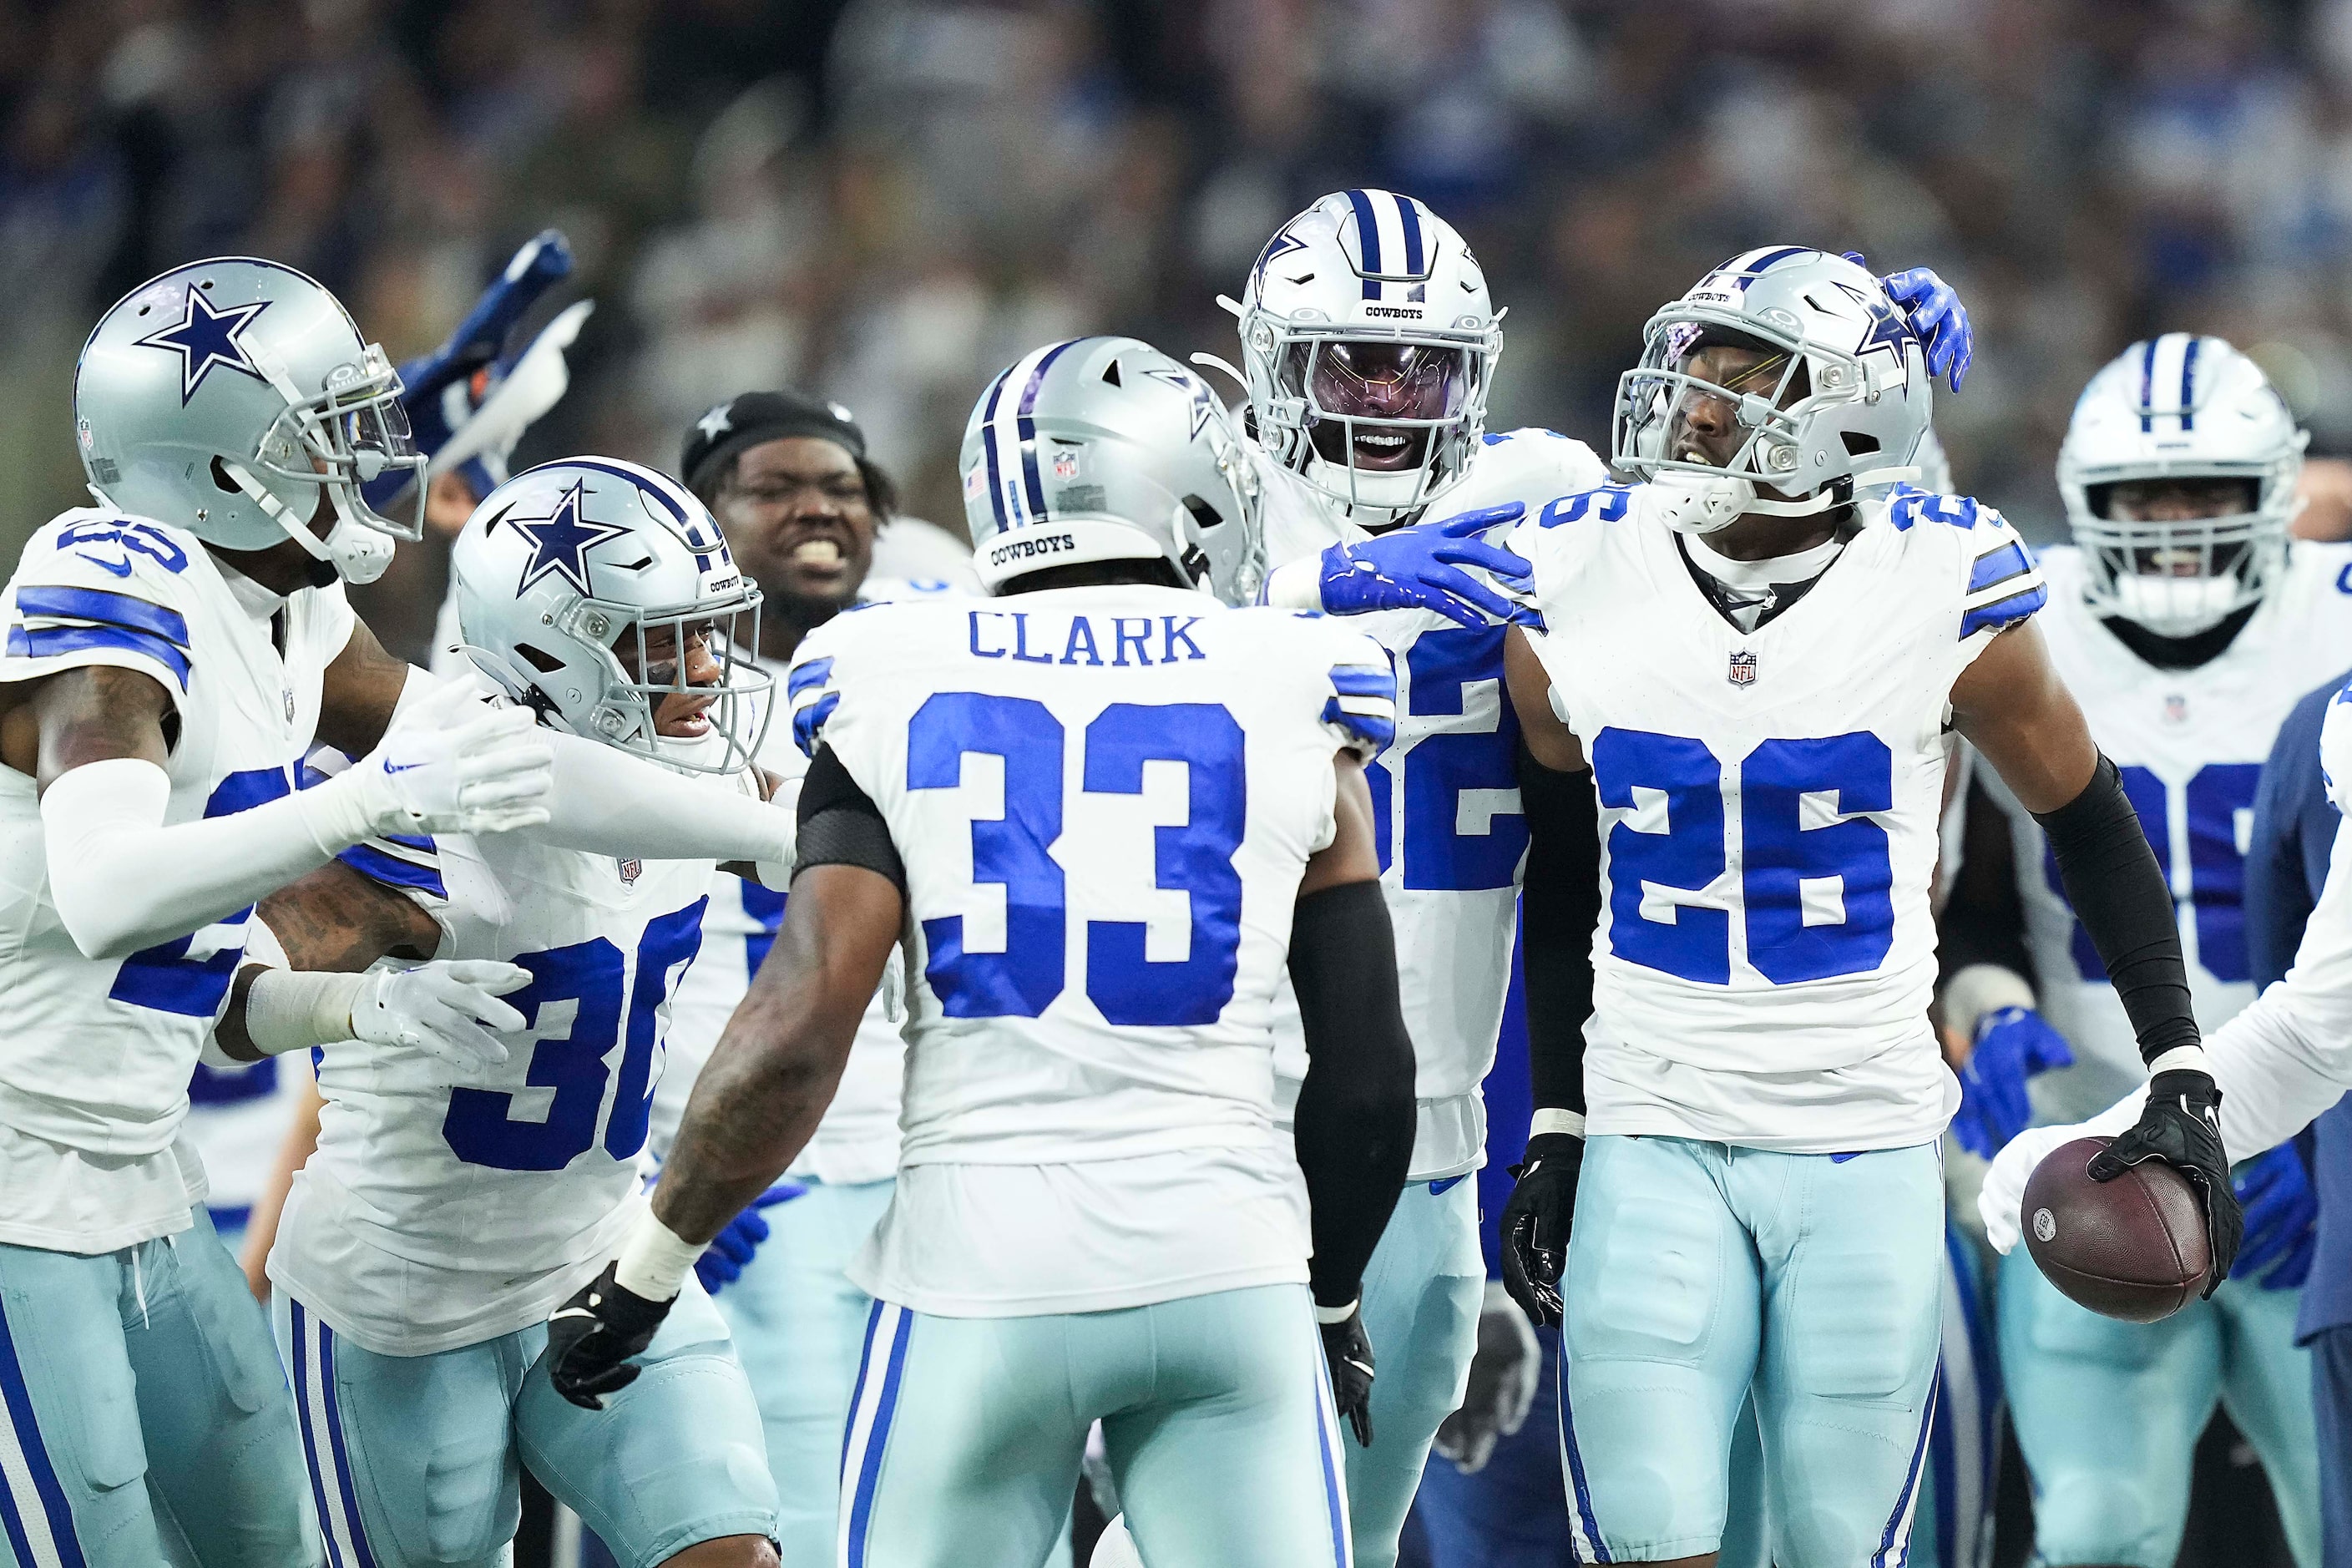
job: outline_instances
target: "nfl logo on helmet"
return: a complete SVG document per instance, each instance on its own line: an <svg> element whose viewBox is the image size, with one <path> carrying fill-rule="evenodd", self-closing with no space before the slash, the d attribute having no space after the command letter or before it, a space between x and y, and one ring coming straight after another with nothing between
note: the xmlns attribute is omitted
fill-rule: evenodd
<svg viewBox="0 0 2352 1568"><path fill-rule="evenodd" d="M1736 687L1751 687L1757 679L1758 659L1755 652L1747 650L1732 650L1728 657L1727 680Z"/></svg>

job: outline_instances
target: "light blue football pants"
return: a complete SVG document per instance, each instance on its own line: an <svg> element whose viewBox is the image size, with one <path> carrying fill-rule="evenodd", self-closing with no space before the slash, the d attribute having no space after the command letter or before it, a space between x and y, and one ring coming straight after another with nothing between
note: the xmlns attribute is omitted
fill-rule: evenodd
<svg viewBox="0 0 2352 1568"><path fill-rule="evenodd" d="M1463 1403L1486 1284L1479 1241L1476 1182L1467 1175L1444 1182L1408 1184L1366 1269L1361 1310L1376 1363L1371 1405L1375 1443L1366 1450L1348 1433L1343 1446L1356 1568L1391 1568L1438 1427Z"/></svg>
<svg viewBox="0 0 2352 1568"><path fill-rule="evenodd" d="M775 1509L756 1405L729 1345L726 1325L691 1277L640 1363L644 1373L594 1412L572 1405L554 1391L540 1361L547 1338L543 1323L458 1349L412 1357L379 1355L337 1333L282 1290L274 1293L272 1322L294 1384L310 1479L333 1568L500 1568L520 1520L520 1479L523 1465L579 1516L625 1568L651 1568L698 1542L735 1535L772 1536Z"/></svg>
<svg viewBox="0 0 2352 1568"><path fill-rule="evenodd" d="M0 1244L0 1563L12 1568L147 1568L192 1557L205 1568L311 1568L321 1561L319 1534L303 1477L293 1407L262 1311L200 1206L188 1231L104 1255L82 1256Z"/></svg>
<svg viewBox="0 0 2352 1568"><path fill-rule="evenodd" d="M894 1182L834 1185L812 1182L804 1194L762 1211L772 1231L737 1279L711 1298L732 1331L736 1352L758 1403L779 1504L778 1543L783 1563L820 1564L829 1561L835 1548L842 1444L873 1300L845 1277L845 1268L889 1205Z"/></svg>
<svg viewBox="0 0 2352 1568"><path fill-rule="evenodd" d="M940 1318L879 1301L869 1321L845 1452L837 1568L1038 1568L1055 1550L1067 1519L1090 1426L1098 1419L1129 1530L1150 1568L1348 1568L1345 1481L1318 1330L1304 1284L1227 1290L1112 1311L1000 1318Z"/></svg>
<svg viewBox="0 0 2352 1568"><path fill-rule="evenodd" d="M2001 1355L2016 1432L2035 1488L2037 1560L2054 1565L2094 1563L2168 1568L2178 1556L2186 1519L2195 1449L2218 1400L2264 1463L2289 1548L2302 1568L2320 1563L2321 1514L2309 1352L2294 1342L2299 1290L2265 1291L2253 1279L2226 1281L2210 1301L2195 1301L2157 1324L2137 1324L2104 1318L2065 1299L2043 1278L2021 1246L2002 1262L1998 1309Z"/></svg>
<svg viewBox="0 0 2352 1568"><path fill-rule="evenodd" d="M1729 1508L1729 1457L1743 1401L1754 1397L1772 1549L1778 1561L1814 1568L1897 1568L1902 1563L1927 1459L1940 1327L1945 1197L1936 1146L1840 1155L1793 1155L1674 1138L1602 1136L1589 1140L1564 1283L1563 1373L1559 1386L1562 1459L1572 1534L1585 1562L1649 1563L1717 1551Z"/></svg>

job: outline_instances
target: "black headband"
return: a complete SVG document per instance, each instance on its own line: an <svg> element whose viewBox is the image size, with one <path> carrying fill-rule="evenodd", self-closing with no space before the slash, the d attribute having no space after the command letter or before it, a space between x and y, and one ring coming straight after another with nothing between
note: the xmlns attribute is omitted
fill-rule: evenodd
<svg viewBox="0 0 2352 1568"><path fill-rule="evenodd" d="M847 408L837 403L819 401L791 391L746 393L711 408L690 426L682 447L679 471L688 489L700 495L707 479L747 447L773 440L800 437L825 439L843 447L863 468L866 456L866 437Z"/></svg>

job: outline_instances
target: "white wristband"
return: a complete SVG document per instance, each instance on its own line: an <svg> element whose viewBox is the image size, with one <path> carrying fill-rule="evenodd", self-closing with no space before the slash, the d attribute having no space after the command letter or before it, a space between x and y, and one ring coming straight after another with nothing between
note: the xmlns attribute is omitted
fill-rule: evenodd
<svg viewBox="0 0 2352 1568"><path fill-rule="evenodd" d="M2207 1055L2201 1045L2176 1047L2162 1053L2147 1066L2149 1079L2168 1071L2190 1070L2211 1076Z"/></svg>
<svg viewBox="0 0 2352 1568"><path fill-rule="evenodd" d="M1549 1134L1565 1134L1581 1139L1585 1136L1585 1113L1560 1108L1539 1108L1534 1111L1531 1121L1529 1137Z"/></svg>
<svg viewBox="0 0 2352 1568"><path fill-rule="evenodd" d="M1360 1301L1360 1298L1340 1308L1328 1308L1318 1305L1315 1310L1318 1324L1325 1326L1334 1325L1345 1322L1358 1310Z"/></svg>
<svg viewBox="0 0 2352 1568"><path fill-rule="evenodd" d="M615 1282L640 1297L652 1301L667 1301L679 1295L686 1275L705 1250L707 1244L690 1244L678 1237L647 1209L631 1231L615 1265Z"/></svg>
<svg viewBox="0 0 2352 1568"><path fill-rule="evenodd" d="M1266 580L1265 603L1270 606L1299 610L1320 611L1323 607L1321 594L1321 567L1319 556L1309 556L1276 569Z"/></svg>
<svg viewBox="0 0 2352 1568"><path fill-rule="evenodd" d="M268 968L256 977L246 994L245 1019L247 1036L256 1049L268 1057L353 1038L352 1010L367 976L359 974Z"/></svg>

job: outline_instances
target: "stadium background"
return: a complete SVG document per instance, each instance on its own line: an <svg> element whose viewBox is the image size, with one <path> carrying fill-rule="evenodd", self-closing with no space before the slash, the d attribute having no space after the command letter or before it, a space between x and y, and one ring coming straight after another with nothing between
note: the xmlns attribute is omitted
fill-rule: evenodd
<svg viewBox="0 0 2352 1568"><path fill-rule="evenodd" d="M1510 310L1491 425L1542 424L1604 445L1609 395L1649 311L1725 254L1777 240L1864 250L1880 268L1928 263L1958 286L1977 321L1977 368L1937 416L1959 482L2045 539L2062 526L2050 468L2074 395L2094 367L2132 337L2179 327L2221 332L2261 360L2327 452L2352 450L2352 0L1724 0L1715 5L1630 0L0 0L0 549L81 496L69 419L73 359L96 313L137 280L201 255L251 251L304 268L336 289L397 360L437 342L517 243L550 224L569 233L581 267L537 316L584 294L599 305L572 354L573 391L529 437L517 462L590 448L670 465L687 421L733 391L793 381L852 406L917 514L961 529L955 455L970 401L988 375L1034 342L1090 331L1130 331L1172 352L1233 352L1232 320L1217 308L1281 219L1326 189L1374 183L1412 192L1464 230ZM2186 1563L2263 1562L2263 1501L2217 1432ZM365 593L364 611L397 652L421 655L442 584L429 550Z"/></svg>

